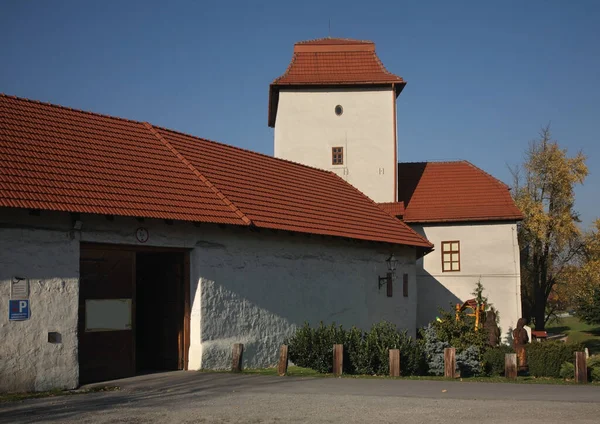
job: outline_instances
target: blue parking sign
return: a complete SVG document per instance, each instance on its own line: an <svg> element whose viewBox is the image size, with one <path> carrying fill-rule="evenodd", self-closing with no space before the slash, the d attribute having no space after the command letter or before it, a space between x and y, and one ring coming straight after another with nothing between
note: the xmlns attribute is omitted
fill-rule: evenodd
<svg viewBox="0 0 600 424"><path fill-rule="evenodd" d="M21 300L9 300L9 320L14 321L27 320L30 316L29 299L23 299Z"/></svg>

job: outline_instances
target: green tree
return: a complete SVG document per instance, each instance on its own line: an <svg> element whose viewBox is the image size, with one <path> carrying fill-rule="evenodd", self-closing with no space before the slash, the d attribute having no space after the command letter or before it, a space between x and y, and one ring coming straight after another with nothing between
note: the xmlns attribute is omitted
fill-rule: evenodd
<svg viewBox="0 0 600 424"><path fill-rule="evenodd" d="M574 209L574 188L576 184L582 184L588 174L585 157L581 152L573 157L568 157L566 149L561 149L556 141L552 140L549 126L541 130L539 139L531 142L522 166L512 170L514 181L513 192L514 200L525 217L519 226L518 237L521 250L521 268L523 311L524 317L533 318L536 330L543 330L550 315L546 309L548 297L565 269L581 249L580 231L578 226L579 218Z"/></svg>

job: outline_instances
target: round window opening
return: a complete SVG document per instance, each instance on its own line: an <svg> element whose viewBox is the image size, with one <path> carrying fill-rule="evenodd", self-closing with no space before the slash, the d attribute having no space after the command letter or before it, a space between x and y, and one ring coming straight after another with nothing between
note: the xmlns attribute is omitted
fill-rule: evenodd
<svg viewBox="0 0 600 424"><path fill-rule="evenodd" d="M341 105L337 105L336 107L335 105L335 113L337 116L341 116L343 113L343 107Z"/></svg>

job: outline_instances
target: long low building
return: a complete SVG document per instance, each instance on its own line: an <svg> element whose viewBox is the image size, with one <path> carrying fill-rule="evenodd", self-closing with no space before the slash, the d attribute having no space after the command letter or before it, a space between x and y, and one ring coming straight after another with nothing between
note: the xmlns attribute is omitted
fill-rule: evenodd
<svg viewBox="0 0 600 424"><path fill-rule="evenodd" d="M0 340L0 391L25 391L75 387L79 384L135 375L146 371L211 368L230 367L232 343L244 343L244 366L266 366L275 364L280 343L305 321L315 325L320 321L364 328L385 319L414 335L417 324L416 261L433 248L430 242L384 210L336 174L135 121L126 120L0 94ZM391 284L379 284L388 271L386 261L392 254L399 261Z"/></svg>

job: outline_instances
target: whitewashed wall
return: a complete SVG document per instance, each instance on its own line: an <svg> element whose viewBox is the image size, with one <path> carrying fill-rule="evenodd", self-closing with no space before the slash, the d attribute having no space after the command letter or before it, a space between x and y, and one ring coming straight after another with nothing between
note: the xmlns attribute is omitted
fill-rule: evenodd
<svg viewBox="0 0 600 424"><path fill-rule="evenodd" d="M395 152L396 146L394 112L395 92L390 88L375 88L371 89L289 90L284 89L280 91L274 134L274 156L335 172L377 202L395 202ZM332 165L332 147L344 147L344 165ZM338 117L333 110L339 103L343 108L343 114Z"/></svg>
<svg viewBox="0 0 600 424"><path fill-rule="evenodd" d="M1 357L13 359L0 361L0 390L43 390L55 387L74 388L78 383L77 344L79 241L138 245L134 232L141 225L149 230L148 246L191 248L191 343L189 355L189 369L230 367L231 343L242 342L246 346L244 366L265 366L275 364L279 346L285 337L306 320L315 325L320 321L364 328L382 320L393 322L413 335L416 325L417 301L414 249L400 246L394 252L402 263L397 274L409 273L409 298L402 297L401 277L395 282L394 297L388 298L384 289L378 290L377 277L386 273L385 260L391 250L379 244L265 231L259 232L207 224L196 227L188 223L166 224L159 220L148 220L141 224L134 219L115 217L113 222L99 216L82 216L82 231L70 231L71 221L67 214L43 212L39 217L16 211L1 210L0 221L4 226L0 230L0 317ZM23 322L8 322L9 281L13 275L25 275L32 280L31 319ZM50 344L47 340L47 331L59 331L62 336L62 343Z"/></svg>
<svg viewBox="0 0 600 424"><path fill-rule="evenodd" d="M79 243L65 232L37 229L16 229L0 228L0 391L40 391L55 388L75 388L78 383L77 343ZM9 321L10 282L13 276L29 277L31 319L24 321ZM59 332L62 343L48 343L48 332Z"/></svg>
<svg viewBox="0 0 600 424"><path fill-rule="evenodd" d="M290 237L258 236L251 238L241 234L228 234L214 239L207 234L203 242L214 242L214 245L195 248L193 260L193 273L200 281L201 301L202 368L229 368L231 344L237 341L245 344L245 364L252 367L276 364L279 346L285 337L305 321L315 325L321 321L368 329L373 323L386 320L408 330L411 335L415 335L416 313L415 269L412 248L394 251L405 264L398 270L399 277L403 273L409 273L409 298L402 296L401 276L396 282L394 296L387 298L385 287L379 290L377 277L386 273L385 260L390 250L373 247L364 247L359 244L314 240L299 236Z"/></svg>
<svg viewBox="0 0 600 424"><path fill-rule="evenodd" d="M484 285L484 293L500 314L500 326L504 339L515 328L517 320L521 317L520 267L516 223L458 224L412 226L417 231L435 245L435 251L417 261L418 302L418 326L425 325L436 317L439 306L448 309L452 305L473 298L472 294L478 281ZM460 240L461 272L442 272L441 241Z"/></svg>

